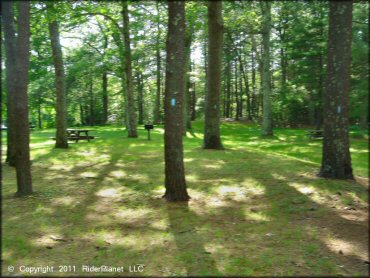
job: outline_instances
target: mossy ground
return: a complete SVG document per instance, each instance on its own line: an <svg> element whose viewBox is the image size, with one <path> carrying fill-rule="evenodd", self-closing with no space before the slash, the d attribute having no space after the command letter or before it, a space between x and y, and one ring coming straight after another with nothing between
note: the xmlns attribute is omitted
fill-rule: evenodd
<svg viewBox="0 0 370 278"><path fill-rule="evenodd" d="M275 138L263 139L257 126L238 123L226 123L222 125L223 143L226 150L214 151L201 149L202 137L202 123L194 123L194 135L184 139L184 152L187 184L192 198L189 203L170 204L161 198L164 192L163 127L156 127L152 133L152 141L146 141L146 130L139 130L139 139L128 139L121 127L93 127L95 135L99 137L91 142L71 143L68 150L53 149L53 130L32 131L31 136L31 148L34 194L26 198L13 198L16 189L14 169L3 164L2 211L2 275L10 275L8 265L16 266L13 274L19 274L19 266L56 266L55 272L43 275L83 275L90 276L103 274L81 272L81 265L93 265L124 266L124 275L168 276L179 275L348 275L368 275L368 259L368 156L367 139L351 138L351 148L354 171L358 181L327 180L316 177L321 160L321 140L308 140L303 129L275 129ZM130 273L127 266L136 264L146 265L142 273ZM58 273L58 265L76 266L76 272ZM5 147L3 143L3 162Z"/></svg>

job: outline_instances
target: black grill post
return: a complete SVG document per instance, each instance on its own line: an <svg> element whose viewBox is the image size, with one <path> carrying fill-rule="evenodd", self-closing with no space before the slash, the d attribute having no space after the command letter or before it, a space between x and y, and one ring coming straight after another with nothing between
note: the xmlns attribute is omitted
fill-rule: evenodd
<svg viewBox="0 0 370 278"><path fill-rule="evenodd" d="M148 124L144 125L145 128L148 132L148 140L150 140L150 130L154 128L155 127L151 124Z"/></svg>

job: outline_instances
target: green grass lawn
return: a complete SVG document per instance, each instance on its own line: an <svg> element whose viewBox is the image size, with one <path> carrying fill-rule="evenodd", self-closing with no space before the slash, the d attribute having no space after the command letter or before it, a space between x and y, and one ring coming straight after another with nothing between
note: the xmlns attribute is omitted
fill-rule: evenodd
<svg viewBox="0 0 370 278"><path fill-rule="evenodd" d="M99 137L91 142L71 143L68 150L53 149L53 130L32 131L31 136L31 149L34 195L26 198L13 198L16 188L14 169L3 164L2 211L2 275L9 275L8 266L15 266L14 274L19 274L19 266L54 266L56 272L36 275L80 275L90 276L103 274L82 272L81 265L125 267L123 275L165 276L202 275L368 275L368 245L368 152L366 139L351 138L351 149L353 166L357 181L342 181L317 178L321 157L321 140L308 140L303 129L275 129L274 139L261 139L258 126L235 123L222 124L224 151L202 150L202 124L197 122L194 126L194 136L188 134L184 141L185 171L191 201L186 204L168 203L161 198L164 192L163 127L156 127L152 134L152 141L146 141L146 131L140 128L138 139L128 139L122 127L93 127L95 135ZM75 266L76 272L58 273L60 265ZM129 272L129 265L145 265L143 272ZM3 162L5 147L3 142Z"/></svg>

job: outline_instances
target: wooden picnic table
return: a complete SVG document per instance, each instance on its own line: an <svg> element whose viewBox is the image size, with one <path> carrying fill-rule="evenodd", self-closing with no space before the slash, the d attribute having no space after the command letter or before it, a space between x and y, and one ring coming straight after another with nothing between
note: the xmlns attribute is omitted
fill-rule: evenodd
<svg viewBox="0 0 370 278"><path fill-rule="evenodd" d="M89 143L90 141L90 139L94 139L96 137L88 135L90 134L88 133L93 130L87 129L67 129L68 136L68 140L72 140L76 141L76 143L80 140L87 140ZM83 134L85 135L80 135Z"/></svg>

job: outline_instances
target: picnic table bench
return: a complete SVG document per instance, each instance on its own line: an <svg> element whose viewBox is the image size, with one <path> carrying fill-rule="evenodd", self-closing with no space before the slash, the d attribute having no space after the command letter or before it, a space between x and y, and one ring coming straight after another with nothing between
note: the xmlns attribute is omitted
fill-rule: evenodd
<svg viewBox="0 0 370 278"><path fill-rule="evenodd" d="M317 138L319 139L323 138L323 130L307 130L306 132L308 137L311 139L315 139Z"/></svg>

